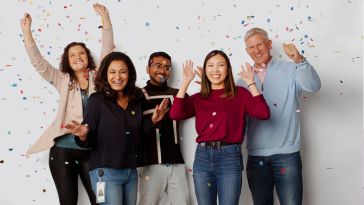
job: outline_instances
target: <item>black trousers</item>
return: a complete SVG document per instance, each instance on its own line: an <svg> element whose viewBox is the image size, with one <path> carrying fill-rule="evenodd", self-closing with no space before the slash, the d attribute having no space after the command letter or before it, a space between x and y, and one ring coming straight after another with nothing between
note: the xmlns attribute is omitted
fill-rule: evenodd
<svg viewBox="0 0 364 205"><path fill-rule="evenodd" d="M91 151L56 147L55 146L50 149L49 161L49 165L52 177L55 183L58 194L60 205L77 205L78 195L78 176L79 176L86 191L92 205L96 204L96 199L94 193L92 189L91 183L89 175L89 163L88 165L89 153Z"/></svg>

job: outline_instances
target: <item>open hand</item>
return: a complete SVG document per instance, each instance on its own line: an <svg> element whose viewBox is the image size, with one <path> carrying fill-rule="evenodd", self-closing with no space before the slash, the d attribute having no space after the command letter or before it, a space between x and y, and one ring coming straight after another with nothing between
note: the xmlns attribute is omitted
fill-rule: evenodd
<svg viewBox="0 0 364 205"><path fill-rule="evenodd" d="M72 120L71 123L65 125L64 127L69 130L70 130L72 134L79 137L81 141L85 141L87 137L88 131L89 133L89 128L87 124L84 125L79 123L76 121Z"/></svg>
<svg viewBox="0 0 364 205"><path fill-rule="evenodd" d="M249 63L245 63L245 68L242 64L241 67L241 72L240 70L239 76L243 79L246 84L247 85L251 85L249 84L254 83L254 71L252 67Z"/></svg>
<svg viewBox="0 0 364 205"><path fill-rule="evenodd" d="M163 119L165 115L169 110L168 106L169 104L169 100L168 98L164 98L160 104L156 106L151 119L154 125L155 124L159 122L159 121Z"/></svg>

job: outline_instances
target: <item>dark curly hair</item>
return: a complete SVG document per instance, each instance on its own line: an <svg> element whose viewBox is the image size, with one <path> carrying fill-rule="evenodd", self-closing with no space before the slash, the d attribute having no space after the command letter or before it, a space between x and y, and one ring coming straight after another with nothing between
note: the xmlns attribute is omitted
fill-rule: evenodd
<svg viewBox="0 0 364 205"><path fill-rule="evenodd" d="M128 96L129 103L133 103L140 99L143 95L140 89L135 84L137 76L135 67L131 59L125 54L121 52L112 52L107 55L102 60L98 71L95 80L95 90L102 93L107 97L113 99L117 99L118 94L111 87L108 81L107 74L108 69L110 65L113 61L121 61L125 63L128 69L128 81L123 91L124 95Z"/></svg>
<svg viewBox="0 0 364 205"><path fill-rule="evenodd" d="M214 50L207 54L205 58L203 66L203 73L201 77L201 90L200 94L204 97L208 97L211 91L211 83L207 77L206 72L206 65L208 60L217 55L221 55L225 60L227 65L227 75L224 81L224 97L232 97L236 96L237 90L234 81L232 71L232 67L230 61L228 57L223 51L219 50Z"/></svg>
<svg viewBox="0 0 364 205"><path fill-rule="evenodd" d="M71 67L69 61L68 55L69 51L70 48L76 46L80 46L85 49L87 56L88 60L88 64L87 68L91 70L95 70L96 66L93 58L90 51L86 46L84 43L80 42L71 42L73 43L69 43L64 49L64 51L61 57L60 67L60 71L67 73L70 75L70 82L73 82L75 79L75 75L74 71Z"/></svg>

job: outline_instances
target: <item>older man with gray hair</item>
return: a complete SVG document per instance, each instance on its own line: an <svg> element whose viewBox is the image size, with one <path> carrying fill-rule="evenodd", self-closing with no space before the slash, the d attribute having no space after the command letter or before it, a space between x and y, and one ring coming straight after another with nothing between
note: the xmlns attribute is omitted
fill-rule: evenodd
<svg viewBox="0 0 364 205"><path fill-rule="evenodd" d="M247 127L247 146L248 152L247 173L249 186L252 193L253 200L255 205L273 205L273 189L276 188L277 194L281 205L297 205L302 204L303 187L302 176L302 166L300 152L300 145L301 139L299 113L300 115L299 102L299 98L302 92L316 92L321 88L321 83L318 75L313 67L299 52L294 44L283 44L283 49L286 54L293 62L286 62L273 59L270 53L272 46L272 41L269 39L266 31L260 28L251 28L246 34L244 38L247 52L254 62L255 80L258 89L264 96L270 108L271 116L269 120L249 119ZM237 84L245 85L240 79Z"/></svg>

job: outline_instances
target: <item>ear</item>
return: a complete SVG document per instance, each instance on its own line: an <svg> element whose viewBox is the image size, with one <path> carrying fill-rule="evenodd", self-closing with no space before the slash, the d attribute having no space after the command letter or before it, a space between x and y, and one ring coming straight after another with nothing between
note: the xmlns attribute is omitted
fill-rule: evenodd
<svg viewBox="0 0 364 205"><path fill-rule="evenodd" d="M150 68L147 64L146 69L147 74L149 74L149 68Z"/></svg>
<svg viewBox="0 0 364 205"><path fill-rule="evenodd" d="M271 51L272 47L272 40L268 40L268 47Z"/></svg>

